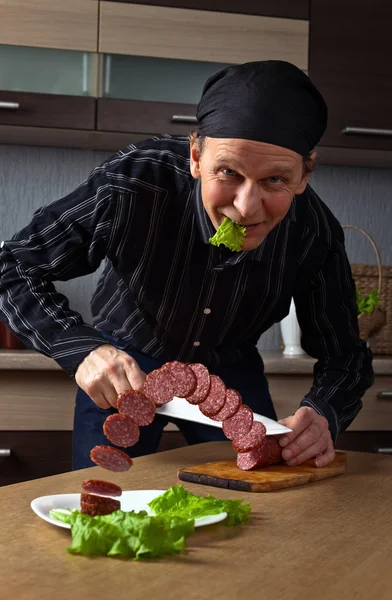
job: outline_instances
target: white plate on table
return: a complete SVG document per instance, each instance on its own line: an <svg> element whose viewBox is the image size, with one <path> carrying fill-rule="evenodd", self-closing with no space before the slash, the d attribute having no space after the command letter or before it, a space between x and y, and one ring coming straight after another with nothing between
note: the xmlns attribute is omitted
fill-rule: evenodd
<svg viewBox="0 0 392 600"><path fill-rule="evenodd" d="M31 507L35 514L52 525L65 528L70 530L70 525L54 519L50 515L51 509L80 509L80 493L70 494L61 494L42 496L35 499L31 503ZM122 496L118 498L121 502L121 510L138 512L145 510L148 514L152 515L151 509L148 507L148 503L158 496L164 493L166 490L134 490L130 491L123 491ZM195 527L210 525L224 520L227 516L226 511L218 514L202 517L195 519Z"/></svg>
<svg viewBox="0 0 392 600"><path fill-rule="evenodd" d="M162 406L157 408L157 413L169 417L181 419L196 422L207 425L222 428L222 422L213 420L203 415L197 405L193 405L182 398L174 397L173 400ZM292 430L274 420L264 416L254 413L254 420L262 422L265 426L267 435L279 435L290 432Z"/></svg>

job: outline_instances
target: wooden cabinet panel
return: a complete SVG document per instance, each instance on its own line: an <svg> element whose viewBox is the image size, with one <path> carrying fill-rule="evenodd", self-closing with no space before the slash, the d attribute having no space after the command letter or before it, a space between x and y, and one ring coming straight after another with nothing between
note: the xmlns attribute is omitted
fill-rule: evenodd
<svg viewBox="0 0 392 600"><path fill-rule="evenodd" d="M193 10L122 3L114 3L102 1L100 5L99 51L103 53L162 57L178 59L233 63L240 63L254 60L275 59L289 60L306 71L308 64L308 22L304 20L277 18L209 11Z"/></svg>
<svg viewBox="0 0 392 600"><path fill-rule="evenodd" d="M0 0L0 39L2 44L6 44L88 51L97 51L98 14L99 4L97 0L41 0L36 0L32 2L28 0Z"/></svg>
<svg viewBox="0 0 392 600"><path fill-rule="evenodd" d="M188 135L197 124L195 118L196 106L192 105L141 101L106 99L97 99L97 129L103 131L110 131L143 133L147 135L169 133L175 135ZM177 116L177 120L172 118Z"/></svg>
<svg viewBox="0 0 392 600"><path fill-rule="evenodd" d="M322 145L329 146L386 150L392 150L392 114L390 109L392 102L392 63L389 39L392 14L392 4L384 0L376 0L372 3L360 2L353 0L313 0L311 13L309 74L324 96L329 108L329 123L327 131L322 140Z"/></svg>
<svg viewBox="0 0 392 600"><path fill-rule="evenodd" d="M366 392L362 400L363 407L347 431L392 431L392 398L388 398L382 399L377 396L382 392L392 391L392 377L378 375L375 380L375 384ZM298 409L300 401L310 390L312 383L312 376L294 375L287 376L281 375L269 375L268 380L272 399L279 418L283 418L292 414Z"/></svg>
<svg viewBox="0 0 392 600"><path fill-rule="evenodd" d="M95 98L74 96L0 91L0 125L53 127L79 129L93 129L95 125L95 114L96 102Z"/></svg>
<svg viewBox="0 0 392 600"><path fill-rule="evenodd" d="M158 5L171 7L229 12L267 16L305 19L309 19L309 0L276 0L214 0L213 4L210 0L142 0L138 2L134 0L106 0L113 2L121 2L133 4Z"/></svg>
<svg viewBox="0 0 392 600"><path fill-rule="evenodd" d="M22 481L44 477L70 471L72 467L72 431L49 431L45 432L39 431L0 431L0 450L10 450L10 456L0 456L0 486L14 484Z"/></svg>

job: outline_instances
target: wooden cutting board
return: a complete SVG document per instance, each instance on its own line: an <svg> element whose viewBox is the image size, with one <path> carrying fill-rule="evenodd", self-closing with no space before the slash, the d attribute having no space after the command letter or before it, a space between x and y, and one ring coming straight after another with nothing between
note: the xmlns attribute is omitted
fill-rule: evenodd
<svg viewBox="0 0 392 600"><path fill-rule="evenodd" d="M299 466L291 467L282 464L248 471L243 471L238 468L235 460L210 462L180 469L178 473L178 478L183 481L205 485L249 492L264 492L301 485L343 474L345 470L346 456L345 452L337 452L334 461L326 467L317 468L305 463Z"/></svg>

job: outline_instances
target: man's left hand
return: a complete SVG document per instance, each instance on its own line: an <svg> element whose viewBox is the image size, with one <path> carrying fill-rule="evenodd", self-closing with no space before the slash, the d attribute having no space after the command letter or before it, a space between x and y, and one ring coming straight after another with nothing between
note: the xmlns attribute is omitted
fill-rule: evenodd
<svg viewBox="0 0 392 600"><path fill-rule="evenodd" d="M329 428L327 419L319 414L313 409L309 407L301 407L293 415L279 421L281 423L292 429L291 433L283 434L279 441L283 449L282 456L288 466L295 466L309 460L315 467L323 467L329 464L335 458L335 452L332 438Z"/></svg>

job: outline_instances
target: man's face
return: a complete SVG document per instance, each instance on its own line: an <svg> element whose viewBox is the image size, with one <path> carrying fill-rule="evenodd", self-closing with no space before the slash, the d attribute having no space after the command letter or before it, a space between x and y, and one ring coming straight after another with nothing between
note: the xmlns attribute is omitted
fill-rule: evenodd
<svg viewBox="0 0 392 600"><path fill-rule="evenodd" d="M303 192L307 184L308 174L304 172L302 156L293 151L274 145L255 141L236 139L219 139L206 137L202 155L198 155L195 143L191 141L191 173L194 178L201 179L201 190L203 204L216 230L226 217L246 227L246 235L243 250L252 250L258 247L270 231L284 218L288 211L294 196Z"/></svg>

